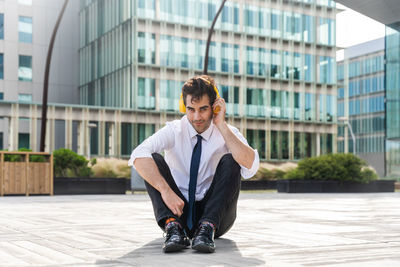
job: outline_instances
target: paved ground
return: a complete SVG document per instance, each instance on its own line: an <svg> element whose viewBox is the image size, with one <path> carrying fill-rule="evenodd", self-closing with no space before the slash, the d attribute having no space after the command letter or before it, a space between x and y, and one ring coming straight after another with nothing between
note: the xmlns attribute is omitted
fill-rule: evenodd
<svg viewBox="0 0 400 267"><path fill-rule="evenodd" d="M216 241L217 252L210 255L200 254L188 249L183 252L165 255L161 252L162 232L156 225L153 218L151 204L147 195L120 195L32 197L8 197L0 198L0 266L184 266L386 266L400 266L400 193L380 194L301 194L247 193L243 192L239 201L238 219L229 233Z"/></svg>

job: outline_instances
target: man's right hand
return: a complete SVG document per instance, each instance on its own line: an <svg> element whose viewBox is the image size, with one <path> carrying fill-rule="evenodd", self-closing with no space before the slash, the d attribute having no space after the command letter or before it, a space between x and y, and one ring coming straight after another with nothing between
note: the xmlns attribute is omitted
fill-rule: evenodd
<svg viewBox="0 0 400 267"><path fill-rule="evenodd" d="M179 217L183 214L184 202L170 187L167 188L161 192L161 195L164 202L167 206L172 212L175 215Z"/></svg>

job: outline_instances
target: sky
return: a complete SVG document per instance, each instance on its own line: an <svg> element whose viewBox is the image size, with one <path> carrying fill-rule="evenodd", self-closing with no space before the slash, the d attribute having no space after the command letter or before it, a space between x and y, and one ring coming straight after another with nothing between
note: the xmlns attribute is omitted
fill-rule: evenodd
<svg viewBox="0 0 400 267"><path fill-rule="evenodd" d="M336 45L340 48L344 48L372 40L380 38L385 36L385 28L384 24L378 22L357 12L350 9L342 5L337 3L336 6L337 8L346 10L336 15ZM341 60L343 57L343 50L339 50L337 53L337 60Z"/></svg>

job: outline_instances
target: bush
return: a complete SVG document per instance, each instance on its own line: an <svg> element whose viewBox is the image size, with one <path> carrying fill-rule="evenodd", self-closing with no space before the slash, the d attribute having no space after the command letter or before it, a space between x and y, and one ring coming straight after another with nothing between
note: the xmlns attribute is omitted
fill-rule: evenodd
<svg viewBox="0 0 400 267"><path fill-rule="evenodd" d="M32 162L46 162L46 160L45 156L39 155L30 155L29 157L29 161ZM21 148L17 151L27 152L31 152L33 150L26 148Z"/></svg>
<svg viewBox="0 0 400 267"><path fill-rule="evenodd" d="M54 172L56 177L88 177L92 175L92 170L88 165L89 161L83 156L77 154L73 151L69 149L61 148L60 149L53 151Z"/></svg>
<svg viewBox="0 0 400 267"><path fill-rule="evenodd" d="M269 170L266 168L260 167L253 179L254 180L272 180L283 179L283 178L286 173L285 171L278 169Z"/></svg>
<svg viewBox="0 0 400 267"><path fill-rule="evenodd" d="M19 162L23 161L23 159L22 155L15 155L7 154L4 156L4 160L10 162ZM29 157L29 161L32 162L46 162L46 160L45 156L39 155L30 155ZM26 152L30 152L33 150L26 148L21 148L17 151ZM7 150L1 150L4 151L9 151Z"/></svg>
<svg viewBox="0 0 400 267"><path fill-rule="evenodd" d="M286 179L296 179L319 180L330 180L351 181L367 183L378 179L377 173L367 168L366 162L353 154L329 154L321 156L303 159L298 163L298 167L288 172L284 177Z"/></svg>
<svg viewBox="0 0 400 267"><path fill-rule="evenodd" d="M131 175L131 168L132 167L128 166L128 161L126 160L117 159L113 158L101 158L96 161L96 165L92 167L93 175L95 177L106 177L125 178L129 178Z"/></svg>

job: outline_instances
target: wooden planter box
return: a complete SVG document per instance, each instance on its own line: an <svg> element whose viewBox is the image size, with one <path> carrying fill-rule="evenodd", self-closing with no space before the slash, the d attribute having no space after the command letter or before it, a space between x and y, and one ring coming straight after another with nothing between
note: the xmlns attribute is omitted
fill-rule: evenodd
<svg viewBox="0 0 400 267"><path fill-rule="evenodd" d="M241 183L241 190L259 190L276 189L277 187L277 181L259 180L242 180Z"/></svg>
<svg viewBox="0 0 400 267"><path fill-rule="evenodd" d="M9 195L21 195L46 194L53 195L53 154L37 152L14 152L0 151L0 196ZM5 161L5 155L20 155L22 160L23 161L15 162ZM29 162L30 155L40 155L45 158L46 162Z"/></svg>
<svg viewBox="0 0 400 267"><path fill-rule="evenodd" d="M54 194L59 195L89 194L125 194L127 190L130 190L130 179L122 178L98 178L60 177L56 177L54 180Z"/></svg>
<svg viewBox="0 0 400 267"><path fill-rule="evenodd" d="M332 180L277 180L277 191L280 193L365 193L388 192L394 192L394 181L388 180L381 180L375 181L365 184L366 183L348 182L343 182Z"/></svg>

